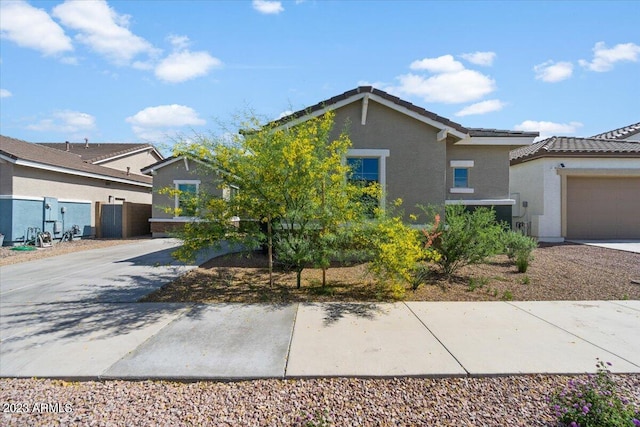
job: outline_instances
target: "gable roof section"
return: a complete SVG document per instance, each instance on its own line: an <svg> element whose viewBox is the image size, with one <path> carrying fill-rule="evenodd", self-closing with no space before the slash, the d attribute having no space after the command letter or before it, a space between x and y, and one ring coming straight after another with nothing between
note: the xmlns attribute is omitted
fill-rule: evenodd
<svg viewBox="0 0 640 427"><path fill-rule="evenodd" d="M151 177L133 174L127 174L126 172L86 162L79 155L49 147L3 136L0 135L0 158L14 164L29 167L111 181L146 187L151 187L152 181Z"/></svg>
<svg viewBox="0 0 640 427"><path fill-rule="evenodd" d="M640 143L608 139L590 138L564 137L556 137L554 136L527 146L510 151L510 161L512 165L544 157L640 157Z"/></svg>
<svg viewBox="0 0 640 427"><path fill-rule="evenodd" d="M458 123L452 121L386 92L369 86L361 86L303 109L270 123L276 127L295 125L311 117L317 117L327 112L363 99L362 123L366 122L366 111L369 99L430 125L440 130L437 140L445 140L448 133L459 139L461 144L474 145L523 145L530 144L534 138L538 136L538 132L526 132L476 128L467 128Z"/></svg>
<svg viewBox="0 0 640 427"><path fill-rule="evenodd" d="M204 160L199 159L182 155L178 156L172 156L159 161L146 167L141 170L142 173L146 175L152 175L156 170L161 169L174 163L181 161L187 162L188 161L193 161L197 163L217 170L212 164Z"/></svg>
<svg viewBox="0 0 640 427"><path fill-rule="evenodd" d="M151 151L161 159L164 157L157 151L153 145L149 144L123 143L69 143L69 152L80 156L82 160L90 163L99 164L103 162L128 155L135 154L139 152ZM40 143L36 144L63 151L67 151L67 147L66 143Z"/></svg>
<svg viewBox="0 0 640 427"><path fill-rule="evenodd" d="M315 117L323 114L328 111L334 110L362 99L371 99L379 103L424 122L441 130L448 130L454 135L461 139L465 138L468 134L468 130L461 125L397 97L370 86L361 86L313 105L303 110L300 110L273 122L272 125L279 126L294 125L299 123L310 117Z"/></svg>
<svg viewBox="0 0 640 427"><path fill-rule="evenodd" d="M616 129L596 135L595 135L590 138L602 139L606 139L623 140L640 133L640 122L631 125Z"/></svg>

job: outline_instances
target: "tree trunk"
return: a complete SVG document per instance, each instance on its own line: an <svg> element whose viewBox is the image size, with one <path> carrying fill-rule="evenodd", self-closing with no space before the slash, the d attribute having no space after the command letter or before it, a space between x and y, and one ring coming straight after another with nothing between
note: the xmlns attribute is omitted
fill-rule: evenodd
<svg viewBox="0 0 640 427"><path fill-rule="evenodd" d="M269 217L267 226L268 248L268 257L269 279L269 284L272 288L274 284L273 275L273 250L272 227L271 220Z"/></svg>
<svg viewBox="0 0 640 427"><path fill-rule="evenodd" d="M297 273L297 289L300 289L301 287L301 276L302 270L298 270Z"/></svg>

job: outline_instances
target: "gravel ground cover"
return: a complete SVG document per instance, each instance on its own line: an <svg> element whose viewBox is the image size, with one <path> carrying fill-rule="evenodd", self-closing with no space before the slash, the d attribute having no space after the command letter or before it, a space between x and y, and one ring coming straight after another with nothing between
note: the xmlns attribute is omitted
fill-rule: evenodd
<svg viewBox="0 0 640 427"><path fill-rule="evenodd" d="M185 383L144 381L140 382L109 381L105 382L67 382L56 380L26 380L8 379L0 380L0 400L4 408L15 409L21 404L30 407L29 413L11 413L3 410L1 422L5 426L44 426L67 425L90 426L302 426L311 419L316 425L349 426L555 426L554 417L547 400L554 392L566 386L571 377L534 375L510 377L421 379L417 378L375 379L262 380L239 382L203 382ZM615 380L636 405L640 405L640 375L630 376L617 375ZM54 412L41 413L41 407L56 405L60 408Z"/></svg>
<svg viewBox="0 0 640 427"><path fill-rule="evenodd" d="M434 275L426 285L421 285L416 291L408 290L405 299L411 301L486 301L509 300L529 301L542 300L605 300L640 299L640 278L640 254L584 245L566 243L557 245L541 244L534 252L534 259L526 273L520 274L505 255L495 257L485 264L464 267L451 280ZM269 288L266 256L254 252L251 257L234 255L213 259L145 298L145 301L167 302L172 301L213 303L220 302L268 303L346 301L383 301L392 298L374 283L373 278L367 275L366 265L331 268L327 270L328 287L321 287L321 270L307 269L303 271L303 286L296 290L295 273L276 272L275 286Z"/></svg>

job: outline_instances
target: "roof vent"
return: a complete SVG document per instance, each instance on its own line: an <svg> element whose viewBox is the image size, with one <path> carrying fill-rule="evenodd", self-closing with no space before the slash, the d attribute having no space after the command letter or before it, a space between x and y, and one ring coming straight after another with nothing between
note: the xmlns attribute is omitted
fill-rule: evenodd
<svg viewBox="0 0 640 427"><path fill-rule="evenodd" d="M65 141L65 151L69 152L70 150L70 145L69 141Z"/></svg>
<svg viewBox="0 0 640 427"><path fill-rule="evenodd" d="M88 138L85 137L84 139L85 141L85 148L89 148L89 144L88 140L89 142Z"/></svg>

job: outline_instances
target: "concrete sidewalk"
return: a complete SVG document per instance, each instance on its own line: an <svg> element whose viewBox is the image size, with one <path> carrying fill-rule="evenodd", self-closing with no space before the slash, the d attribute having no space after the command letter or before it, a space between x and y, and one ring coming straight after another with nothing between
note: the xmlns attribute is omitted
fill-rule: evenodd
<svg viewBox="0 0 640 427"><path fill-rule="evenodd" d="M270 305L218 304L213 305L191 304L65 302L31 304L3 301L0 312L0 377L47 377L81 379L113 378L132 379L221 379L288 378L331 376L383 377L404 376L472 376L548 373L575 374L595 371L596 358L613 363L612 372L640 374L640 301L526 302L413 302L389 304L341 303Z"/></svg>

